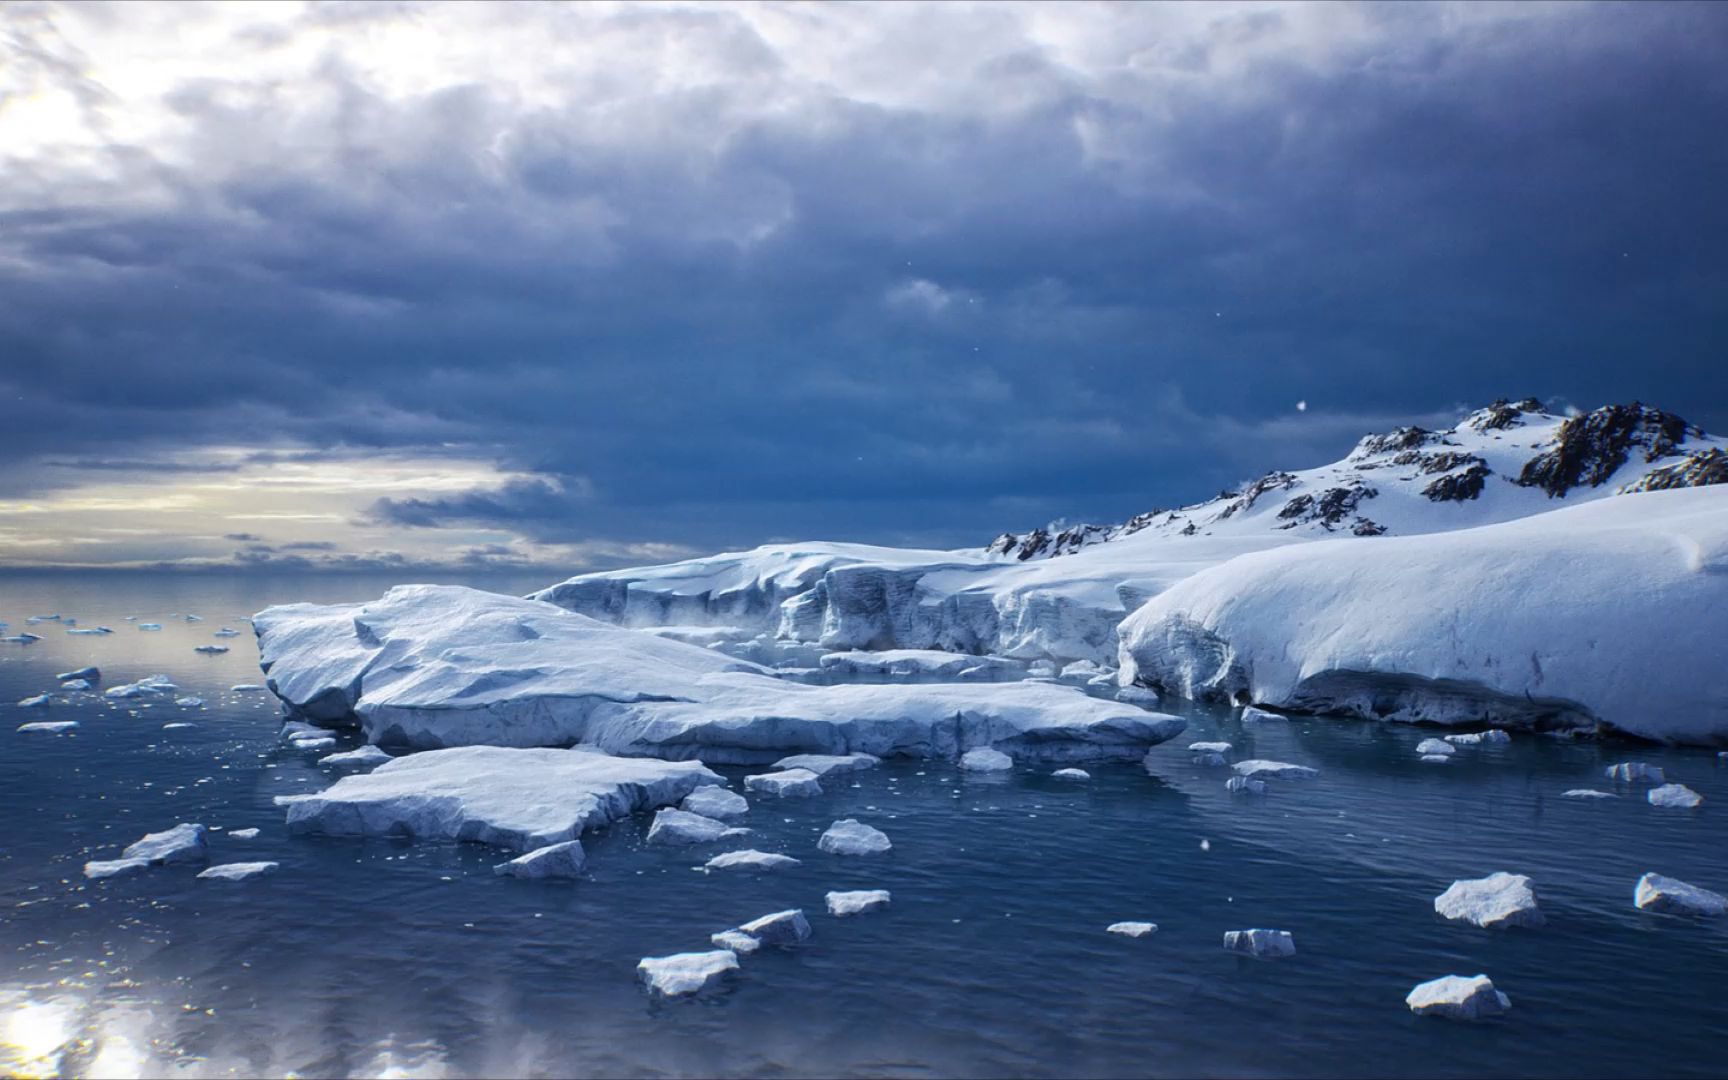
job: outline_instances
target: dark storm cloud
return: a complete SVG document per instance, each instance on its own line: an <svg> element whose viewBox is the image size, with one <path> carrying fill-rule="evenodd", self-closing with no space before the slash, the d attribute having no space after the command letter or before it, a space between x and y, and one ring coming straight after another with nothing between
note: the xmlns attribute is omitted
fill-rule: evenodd
<svg viewBox="0 0 1728 1080"><path fill-rule="evenodd" d="M338 58L320 66L314 86L189 79L167 101L194 133L180 156L112 134L109 182L59 185L52 162L18 175L0 223L0 411L20 446L58 446L65 472L209 445L278 444L284 454L345 455L367 448L485 457L541 477L454 495L390 497L373 506L372 521L407 527L481 526L543 540L603 539L731 546L796 535L964 544L1053 516L1111 518L1204 496L1253 472L1338 457L1362 429L1506 395L1558 395L1585 405L1639 397L1728 429L1728 286L1720 256L1728 237L1728 14L1718 5L1528 7L1489 20L1426 4L1354 9L1351 43L1314 51L1299 26L1314 10L1256 10L1184 38L1157 31L1160 7L1080 8L1067 18L1110 22L1146 48L1102 73L1014 37L944 75L968 100L868 100L792 79L792 56L724 9L627 11L610 30L634 42L696 42L728 75L703 91L628 96L625 138L577 91L560 103L526 103L481 80L394 98ZM927 9L933 51L966 29L953 10ZM33 469L0 480L6 491L56 486L66 477ZM759 107L793 86L798 108ZM116 197L127 184L159 193L149 200ZM987 8L968 17L995 25L1010 13Z"/></svg>

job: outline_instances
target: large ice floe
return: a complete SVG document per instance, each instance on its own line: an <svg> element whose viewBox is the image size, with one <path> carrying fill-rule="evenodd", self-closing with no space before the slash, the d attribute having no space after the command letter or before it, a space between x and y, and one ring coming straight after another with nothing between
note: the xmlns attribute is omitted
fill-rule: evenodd
<svg viewBox="0 0 1728 1080"><path fill-rule="evenodd" d="M1466 922L1484 928L1539 927L1545 924L1530 877L1506 872L1496 872L1484 878L1456 881L1434 900L1435 912L1448 920Z"/></svg>
<svg viewBox="0 0 1728 1080"><path fill-rule="evenodd" d="M1185 728L1184 720L1048 683L813 685L778 678L772 671L710 649L603 623L545 602L447 586L394 587L380 600L358 605L270 607L253 619L269 686L298 716L325 723L358 722L371 742L424 748L484 745L524 747L587 744L612 753L745 764L773 762L787 754L953 757L975 747L997 747L1029 761L1132 760Z"/></svg>
<svg viewBox="0 0 1728 1080"><path fill-rule="evenodd" d="M1655 740L1694 743L1728 740L1728 670L1720 662L1722 613L1728 610L1728 487L1652 491L1588 503L1519 520L1447 534L1305 544L1241 558L1195 575L1151 600L1122 623L1121 678L1191 697L1258 702L1286 709L1392 720L1555 729L1608 728Z"/></svg>
<svg viewBox="0 0 1728 1080"><path fill-rule="evenodd" d="M578 838L582 832L648 809L676 804L702 785L723 783L723 779L698 763L625 758L581 750L462 747L420 753L392 760L365 774L345 776L320 793L277 797L276 802L286 808L289 831L349 835L387 835L480 842L525 852Z"/></svg>
<svg viewBox="0 0 1728 1080"><path fill-rule="evenodd" d="M1450 975L1419 984L1411 990L1406 999L1407 1006L1418 1016L1431 1016L1449 1019L1472 1021L1501 1015L1511 1009L1509 997L1495 988L1491 979L1481 974L1471 977Z"/></svg>

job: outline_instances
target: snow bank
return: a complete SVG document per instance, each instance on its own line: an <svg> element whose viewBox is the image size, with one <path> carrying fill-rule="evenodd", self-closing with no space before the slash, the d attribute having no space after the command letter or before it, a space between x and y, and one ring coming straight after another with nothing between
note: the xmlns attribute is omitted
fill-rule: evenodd
<svg viewBox="0 0 1728 1080"><path fill-rule="evenodd" d="M1250 700L1291 709L1403 721L1555 728L1606 727L1651 739L1693 743L1728 739L1728 669L1719 663L1721 611L1728 610L1728 486L1631 494L1447 535L1314 543L1248 556L1197 574L1153 599L1122 624L1121 678L1194 697Z"/></svg>
<svg viewBox="0 0 1728 1080"><path fill-rule="evenodd" d="M468 747L424 752L393 760L366 774L346 776L321 793L277 797L276 803L286 807L290 832L317 832L340 835L398 835L421 838L480 842L525 851L576 838L583 832L643 810L675 804L700 786L724 781L699 763L628 759L579 750Z"/></svg>

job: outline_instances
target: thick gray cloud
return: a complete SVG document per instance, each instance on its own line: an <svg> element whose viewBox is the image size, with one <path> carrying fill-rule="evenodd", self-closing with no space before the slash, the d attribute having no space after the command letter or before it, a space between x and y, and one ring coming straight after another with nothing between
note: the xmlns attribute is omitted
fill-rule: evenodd
<svg viewBox="0 0 1728 1080"><path fill-rule="evenodd" d="M9 7L0 17L16 83L0 124L23 96L68 101L78 140L36 133L9 157L0 208L0 413L18 452L0 470L0 494L47 493L101 470L188 472L233 466L184 458L203 446L349 460L370 449L490 461L516 478L466 491L385 495L364 516L373 527L487 529L537 542L731 546L803 534L958 545L1057 515L1101 520L1200 497L1265 467L1310 465L1339 455L1362 430L1513 394L1577 401L1654 400L1716 430L1728 427L1728 289L1719 255L1728 241L1728 16L1719 5L1398 5L313 7L293 18L177 9ZM163 18L193 47L216 61L166 57ZM521 557L477 542L463 558ZM318 556L277 546L261 560Z"/></svg>

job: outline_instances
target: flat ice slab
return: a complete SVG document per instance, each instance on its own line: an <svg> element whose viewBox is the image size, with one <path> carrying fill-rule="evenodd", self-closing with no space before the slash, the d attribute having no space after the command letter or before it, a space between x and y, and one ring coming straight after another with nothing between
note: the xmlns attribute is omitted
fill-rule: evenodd
<svg viewBox="0 0 1728 1080"><path fill-rule="evenodd" d="M1545 924L1530 877L1506 872L1497 872L1484 878L1456 881L1434 900L1435 912L1449 920L1467 922L1483 928L1539 927Z"/></svg>
<svg viewBox="0 0 1728 1080"><path fill-rule="evenodd" d="M54 679L63 683L76 680L86 681L93 684L100 681L100 669L94 666L88 666L57 674Z"/></svg>
<svg viewBox="0 0 1728 1080"><path fill-rule="evenodd" d="M699 787L680 803L681 810L715 819L727 819L743 815L749 811L749 804L745 797L718 785Z"/></svg>
<svg viewBox="0 0 1728 1080"><path fill-rule="evenodd" d="M713 951L677 954L661 957L643 958L638 965L638 972L650 991L669 996L677 996L693 994L718 985L728 973L739 968L737 956L733 951L722 949Z"/></svg>
<svg viewBox="0 0 1728 1080"><path fill-rule="evenodd" d="M392 760L392 756L377 747L368 745L352 750L328 755L319 759L318 763L322 765L349 767L365 767L379 765Z"/></svg>
<svg viewBox="0 0 1728 1080"><path fill-rule="evenodd" d="M1076 768L1063 768L1055 770L1051 773L1052 778L1064 780L1084 782L1091 780L1091 775L1087 771Z"/></svg>
<svg viewBox="0 0 1728 1080"><path fill-rule="evenodd" d="M770 947L788 947L796 945L811 937L812 930L801 909L791 909L765 915L738 926L738 930L758 940L762 945Z"/></svg>
<svg viewBox="0 0 1728 1080"><path fill-rule="evenodd" d="M161 832L148 834L123 850L123 858L142 859L153 864L198 862L207 860L207 829L203 824L183 823Z"/></svg>
<svg viewBox="0 0 1728 1080"><path fill-rule="evenodd" d="M58 734L76 729L80 726L78 721L40 721L24 723L17 728L17 732L30 732Z"/></svg>
<svg viewBox="0 0 1728 1080"><path fill-rule="evenodd" d="M1140 921L1120 921L1111 924L1106 928L1107 932L1134 938L1144 937L1156 932L1158 928L1155 923Z"/></svg>
<svg viewBox="0 0 1728 1080"><path fill-rule="evenodd" d="M280 864L272 861L230 863L214 865L202 871L196 876L200 879L232 881L242 881L266 875L278 869Z"/></svg>
<svg viewBox="0 0 1728 1080"><path fill-rule="evenodd" d="M1682 784L1676 783L1668 783L1648 790L1647 799L1651 805L1664 808L1691 809L1700 805L1704 799L1699 793Z"/></svg>
<svg viewBox="0 0 1728 1080"><path fill-rule="evenodd" d="M1449 757L1456 753L1456 747L1450 742L1441 739L1431 738L1425 738L1416 746L1416 753L1425 756L1432 755Z"/></svg>
<svg viewBox="0 0 1728 1080"><path fill-rule="evenodd" d="M1233 747L1232 743L1224 741L1202 741L1189 744L1188 751L1198 754L1225 754L1230 752Z"/></svg>
<svg viewBox="0 0 1728 1080"><path fill-rule="evenodd" d="M1681 881L1651 872L1642 875L1635 888L1635 905L1640 909L1658 913L1715 916L1728 912L1728 897Z"/></svg>
<svg viewBox="0 0 1728 1080"><path fill-rule="evenodd" d="M1251 759L1235 763L1232 767L1238 776L1259 779L1311 779L1319 776L1319 770L1309 767L1277 761L1261 759Z"/></svg>
<svg viewBox="0 0 1728 1080"><path fill-rule="evenodd" d="M1261 958L1279 958L1293 956L1296 951L1293 935L1287 931L1257 928L1253 929L1229 931L1224 934L1223 945L1226 951Z"/></svg>
<svg viewBox="0 0 1728 1080"><path fill-rule="evenodd" d="M832 891L825 893L826 908L829 914L838 917L845 917L875 911L888 906L891 902L891 893L887 890L878 889L874 890Z"/></svg>
<svg viewBox="0 0 1728 1080"><path fill-rule="evenodd" d="M529 880L556 879L569 879L578 877L585 866L585 852L579 840L569 840L539 848L494 867L495 874Z"/></svg>
<svg viewBox="0 0 1728 1080"><path fill-rule="evenodd" d="M883 853L891 849L892 845L887 835L879 830L853 819L836 820L823 834L818 841L819 850L827 853L843 855L862 855Z"/></svg>
<svg viewBox="0 0 1728 1080"><path fill-rule="evenodd" d="M260 833L260 829L255 827L232 830L227 833L228 838L242 840L248 840L256 838Z"/></svg>
<svg viewBox="0 0 1728 1080"><path fill-rule="evenodd" d="M646 839L649 844L663 846L685 846L712 842L748 834L749 829L728 826L723 822L686 811L668 808L658 811L652 823Z"/></svg>
<svg viewBox="0 0 1728 1080"><path fill-rule="evenodd" d="M880 759L873 754L861 754L833 755L801 754L784 757L772 764L776 770L802 769L809 771L820 777L825 777L831 773L843 773L871 769L880 765Z"/></svg>
<svg viewBox="0 0 1728 1080"><path fill-rule="evenodd" d="M747 776L744 782L748 790L778 797L808 797L821 795L823 790L816 774L806 769L789 769L781 771Z"/></svg>
<svg viewBox="0 0 1728 1080"><path fill-rule="evenodd" d="M1615 793L1592 789L1570 789L1562 793L1562 797L1567 798L1585 800L1591 800L1614 799L1620 797Z"/></svg>
<svg viewBox="0 0 1728 1080"><path fill-rule="evenodd" d="M115 700L154 699L172 695L179 689L168 676L159 674L141 679L133 683L114 686L104 691L104 697Z"/></svg>
<svg viewBox="0 0 1728 1080"><path fill-rule="evenodd" d="M1623 783L1645 783L1659 785L1665 780L1663 768L1643 762L1622 762L1608 767L1605 771L1606 777L1610 780Z"/></svg>
<svg viewBox="0 0 1728 1080"><path fill-rule="evenodd" d="M345 776L321 793L277 797L277 803L286 807L290 832L319 832L340 835L399 835L421 838L480 842L525 851L578 837L582 832L644 810L676 803L700 786L721 783L721 778L697 762L675 762L619 757L579 750L464 747L422 752L390 761L366 774Z"/></svg>
<svg viewBox="0 0 1728 1080"><path fill-rule="evenodd" d="M1510 1010L1510 1002L1507 996L1497 990L1487 976L1481 974L1471 977L1450 975L1419 984L1411 990L1406 999L1408 1007L1418 1016L1432 1016L1449 1019L1473 1021L1500 1015Z"/></svg>
<svg viewBox="0 0 1728 1080"><path fill-rule="evenodd" d="M52 703L52 698L47 692L18 700L17 706L27 708L42 708L49 707Z"/></svg>
<svg viewBox="0 0 1728 1080"><path fill-rule="evenodd" d="M726 949L740 956L746 956L754 953L761 948L761 941L736 929L729 929L709 935L711 943L721 948Z"/></svg>
<svg viewBox="0 0 1728 1080"><path fill-rule="evenodd" d="M976 748L967 751L960 757L960 768L970 771L986 772L1011 770L1014 764L1012 756L991 748Z"/></svg>
<svg viewBox="0 0 1728 1080"><path fill-rule="evenodd" d="M800 860L783 854L769 853L751 849L723 853L708 860L704 865L705 870L743 869L748 870L769 870L798 865Z"/></svg>

